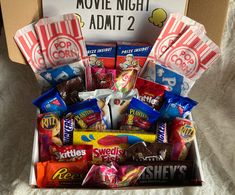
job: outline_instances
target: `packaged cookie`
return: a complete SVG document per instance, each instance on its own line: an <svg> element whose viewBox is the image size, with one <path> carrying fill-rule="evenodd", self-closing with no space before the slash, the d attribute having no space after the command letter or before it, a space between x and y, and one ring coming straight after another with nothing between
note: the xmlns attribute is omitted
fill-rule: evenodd
<svg viewBox="0 0 235 195"><path fill-rule="evenodd" d="M51 159L50 152L50 145L53 143L57 145L62 145L62 142L60 138L60 121L58 117L58 116L53 113L47 113L43 114L39 114L37 120L38 137L39 141L39 158L41 162L46 161Z"/></svg>

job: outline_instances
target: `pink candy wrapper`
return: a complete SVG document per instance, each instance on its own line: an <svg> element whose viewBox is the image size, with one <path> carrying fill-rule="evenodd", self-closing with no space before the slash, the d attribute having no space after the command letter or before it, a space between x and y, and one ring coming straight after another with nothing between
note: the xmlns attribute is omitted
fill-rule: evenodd
<svg viewBox="0 0 235 195"><path fill-rule="evenodd" d="M201 31L201 30L195 27L190 27L186 32L182 34L178 40L162 55L159 60L162 64L192 80L198 80L201 76L212 64L220 55L220 51L219 47L204 34Z"/></svg>
<svg viewBox="0 0 235 195"><path fill-rule="evenodd" d="M72 63L76 61L82 60L84 63L84 65L88 65L89 61L88 60L87 53L85 45L84 37L82 35L79 19L75 14L65 14L67 15L58 16L47 18L40 19L35 26L36 32L38 36L45 62L48 67L55 67L61 65Z"/></svg>
<svg viewBox="0 0 235 195"><path fill-rule="evenodd" d="M110 188L124 187L127 186L134 185L143 172L144 172L145 168L144 166L140 166L128 165L119 166L115 163L112 163L108 165L103 165L97 166L99 165L93 165L87 174L84 180L83 181L82 185L89 186L105 187Z"/></svg>
<svg viewBox="0 0 235 195"><path fill-rule="evenodd" d="M15 35L14 38L18 46L28 63L31 67L35 74L36 73L40 72L46 69L46 66L44 61L39 43L33 24L30 24L18 30Z"/></svg>

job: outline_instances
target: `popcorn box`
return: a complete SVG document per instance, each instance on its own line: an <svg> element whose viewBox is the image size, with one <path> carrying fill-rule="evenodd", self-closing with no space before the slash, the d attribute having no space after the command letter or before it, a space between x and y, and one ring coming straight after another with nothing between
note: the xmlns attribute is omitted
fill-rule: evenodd
<svg viewBox="0 0 235 195"><path fill-rule="evenodd" d="M156 141L157 136L156 135L156 134L137 131L126 131L112 130L108 131L108 130L103 131L85 130L87 131L79 130L75 130L73 133L73 143L74 145L83 144L92 144L93 146L93 162L96 163L111 162L109 161L123 162L125 159L125 149L130 145L139 142L144 141L152 143L152 142Z"/></svg>

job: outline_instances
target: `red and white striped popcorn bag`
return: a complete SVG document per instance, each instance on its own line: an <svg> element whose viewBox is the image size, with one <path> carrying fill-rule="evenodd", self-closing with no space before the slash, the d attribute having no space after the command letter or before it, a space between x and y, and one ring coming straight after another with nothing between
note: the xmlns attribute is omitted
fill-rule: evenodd
<svg viewBox="0 0 235 195"><path fill-rule="evenodd" d="M192 80L197 80L212 64L220 55L220 50L218 46L203 33L202 34L201 30L195 27L190 27L182 34L172 46L170 46L168 50L160 57L159 61L165 66L179 73Z"/></svg>
<svg viewBox="0 0 235 195"><path fill-rule="evenodd" d="M44 59L42 55L41 47L40 47L38 38L37 37L33 24L30 24L18 30L15 35L14 38L18 46L28 63L31 67L34 72L34 73L38 73L46 69L46 67Z"/></svg>
<svg viewBox="0 0 235 195"><path fill-rule="evenodd" d="M42 51L47 67L54 67L62 65L71 63L82 60L84 63L84 65L88 65L88 60L84 37L83 37L80 25L79 18L74 14L65 14L65 15L46 18L41 19L37 22L35 26L36 32L38 36Z"/></svg>

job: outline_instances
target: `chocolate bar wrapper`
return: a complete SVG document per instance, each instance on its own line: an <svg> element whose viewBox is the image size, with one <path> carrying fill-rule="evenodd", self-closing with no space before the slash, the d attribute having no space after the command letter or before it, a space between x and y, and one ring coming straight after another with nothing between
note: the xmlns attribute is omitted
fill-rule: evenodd
<svg viewBox="0 0 235 195"><path fill-rule="evenodd" d="M183 75L178 73L177 72L159 64L158 63L156 64L150 61L149 61L146 66L145 69L140 76L145 79L153 82L158 83L163 85L168 86L169 90L170 91L178 95L185 96L187 96L194 84L196 82L190 79L189 79Z"/></svg>

